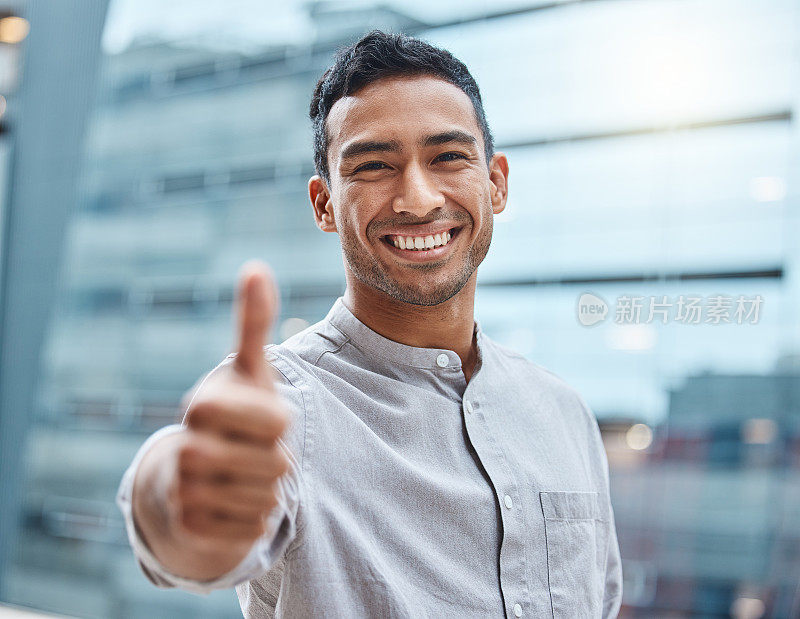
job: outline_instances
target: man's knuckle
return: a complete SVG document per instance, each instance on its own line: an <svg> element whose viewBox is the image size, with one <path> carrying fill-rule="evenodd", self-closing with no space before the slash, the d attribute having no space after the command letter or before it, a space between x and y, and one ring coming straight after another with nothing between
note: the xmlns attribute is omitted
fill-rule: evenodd
<svg viewBox="0 0 800 619"><path fill-rule="evenodd" d="M183 509L179 518L181 526L185 529L196 534L203 534L207 529L207 520L198 509Z"/></svg>
<svg viewBox="0 0 800 619"><path fill-rule="evenodd" d="M188 442L180 447L177 454L177 462L179 474L182 476L193 471L198 460L201 457L197 446Z"/></svg>
<svg viewBox="0 0 800 619"><path fill-rule="evenodd" d="M210 413L210 405L208 401L204 399L191 403L187 411L185 417L186 422L189 427L195 427L203 425L206 423Z"/></svg>
<svg viewBox="0 0 800 619"><path fill-rule="evenodd" d="M226 400L225 392L216 387L210 387L197 394L187 410L186 417L187 423L201 425L207 424L210 420L220 414Z"/></svg>
<svg viewBox="0 0 800 619"><path fill-rule="evenodd" d="M192 505L200 502L203 496L202 490L197 483L183 479L178 485L177 494L178 500L184 505Z"/></svg>

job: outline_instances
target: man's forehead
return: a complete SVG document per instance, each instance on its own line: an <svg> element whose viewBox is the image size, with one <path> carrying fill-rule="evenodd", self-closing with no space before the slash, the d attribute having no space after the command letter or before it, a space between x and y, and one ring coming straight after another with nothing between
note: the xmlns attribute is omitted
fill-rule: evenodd
<svg viewBox="0 0 800 619"><path fill-rule="evenodd" d="M471 100L462 90L445 80L427 76L385 78L372 83L353 94L339 99L332 107L327 120L327 130L329 137L329 154L333 154L349 142L364 139L392 139L402 141L411 140L417 142L421 137L441 131L444 126L450 129L459 129L480 139L481 135Z"/></svg>

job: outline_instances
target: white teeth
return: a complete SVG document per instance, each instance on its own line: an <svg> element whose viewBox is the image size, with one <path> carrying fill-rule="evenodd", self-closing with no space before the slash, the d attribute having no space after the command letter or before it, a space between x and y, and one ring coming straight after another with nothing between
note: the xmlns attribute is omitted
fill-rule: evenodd
<svg viewBox="0 0 800 619"><path fill-rule="evenodd" d="M396 248L411 250L428 250L445 245L453 238L448 230L447 232L439 233L435 235L430 235L413 237L407 236L408 237L397 236L392 238L392 243Z"/></svg>

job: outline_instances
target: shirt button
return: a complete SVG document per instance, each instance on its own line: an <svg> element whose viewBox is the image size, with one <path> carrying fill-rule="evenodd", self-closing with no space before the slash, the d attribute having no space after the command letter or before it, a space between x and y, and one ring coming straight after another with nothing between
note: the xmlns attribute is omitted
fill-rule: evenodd
<svg viewBox="0 0 800 619"><path fill-rule="evenodd" d="M449 359L447 355L443 353L437 356L436 361L437 365L440 367L445 367L448 365Z"/></svg>
<svg viewBox="0 0 800 619"><path fill-rule="evenodd" d="M465 400L464 405L465 411L470 415L473 411L473 406L470 400Z"/></svg>
<svg viewBox="0 0 800 619"><path fill-rule="evenodd" d="M510 509L513 507L513 503L511 498L507 493L504 497L504 503L507 508Z"/></svg>
<svg viewBox="0 0 800 619"><path fill-rule="evenodd" d="M521 617L522 615L522 608L520 604L516 603L513 608L514 615L517 617Z"/></svg>

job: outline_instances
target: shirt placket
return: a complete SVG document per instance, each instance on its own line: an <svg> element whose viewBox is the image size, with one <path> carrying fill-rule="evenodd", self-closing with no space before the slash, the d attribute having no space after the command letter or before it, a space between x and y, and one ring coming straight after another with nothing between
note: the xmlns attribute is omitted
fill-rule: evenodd
<svg viewBox="0 0 800 619"><path fill-rule="evenodd" d="M501 518L503 535L500 550L500 583L507 617L519 618L525 616L533 616L530 612L529 593L526 575L527 571L526 558L526 535L525 520L523 512L524 506L516 479L502 450L494 438L484 416L487 407L478 390L471 381L464 393L462 408L467 434L478 457L493 485L497 504Z"/></svg>

